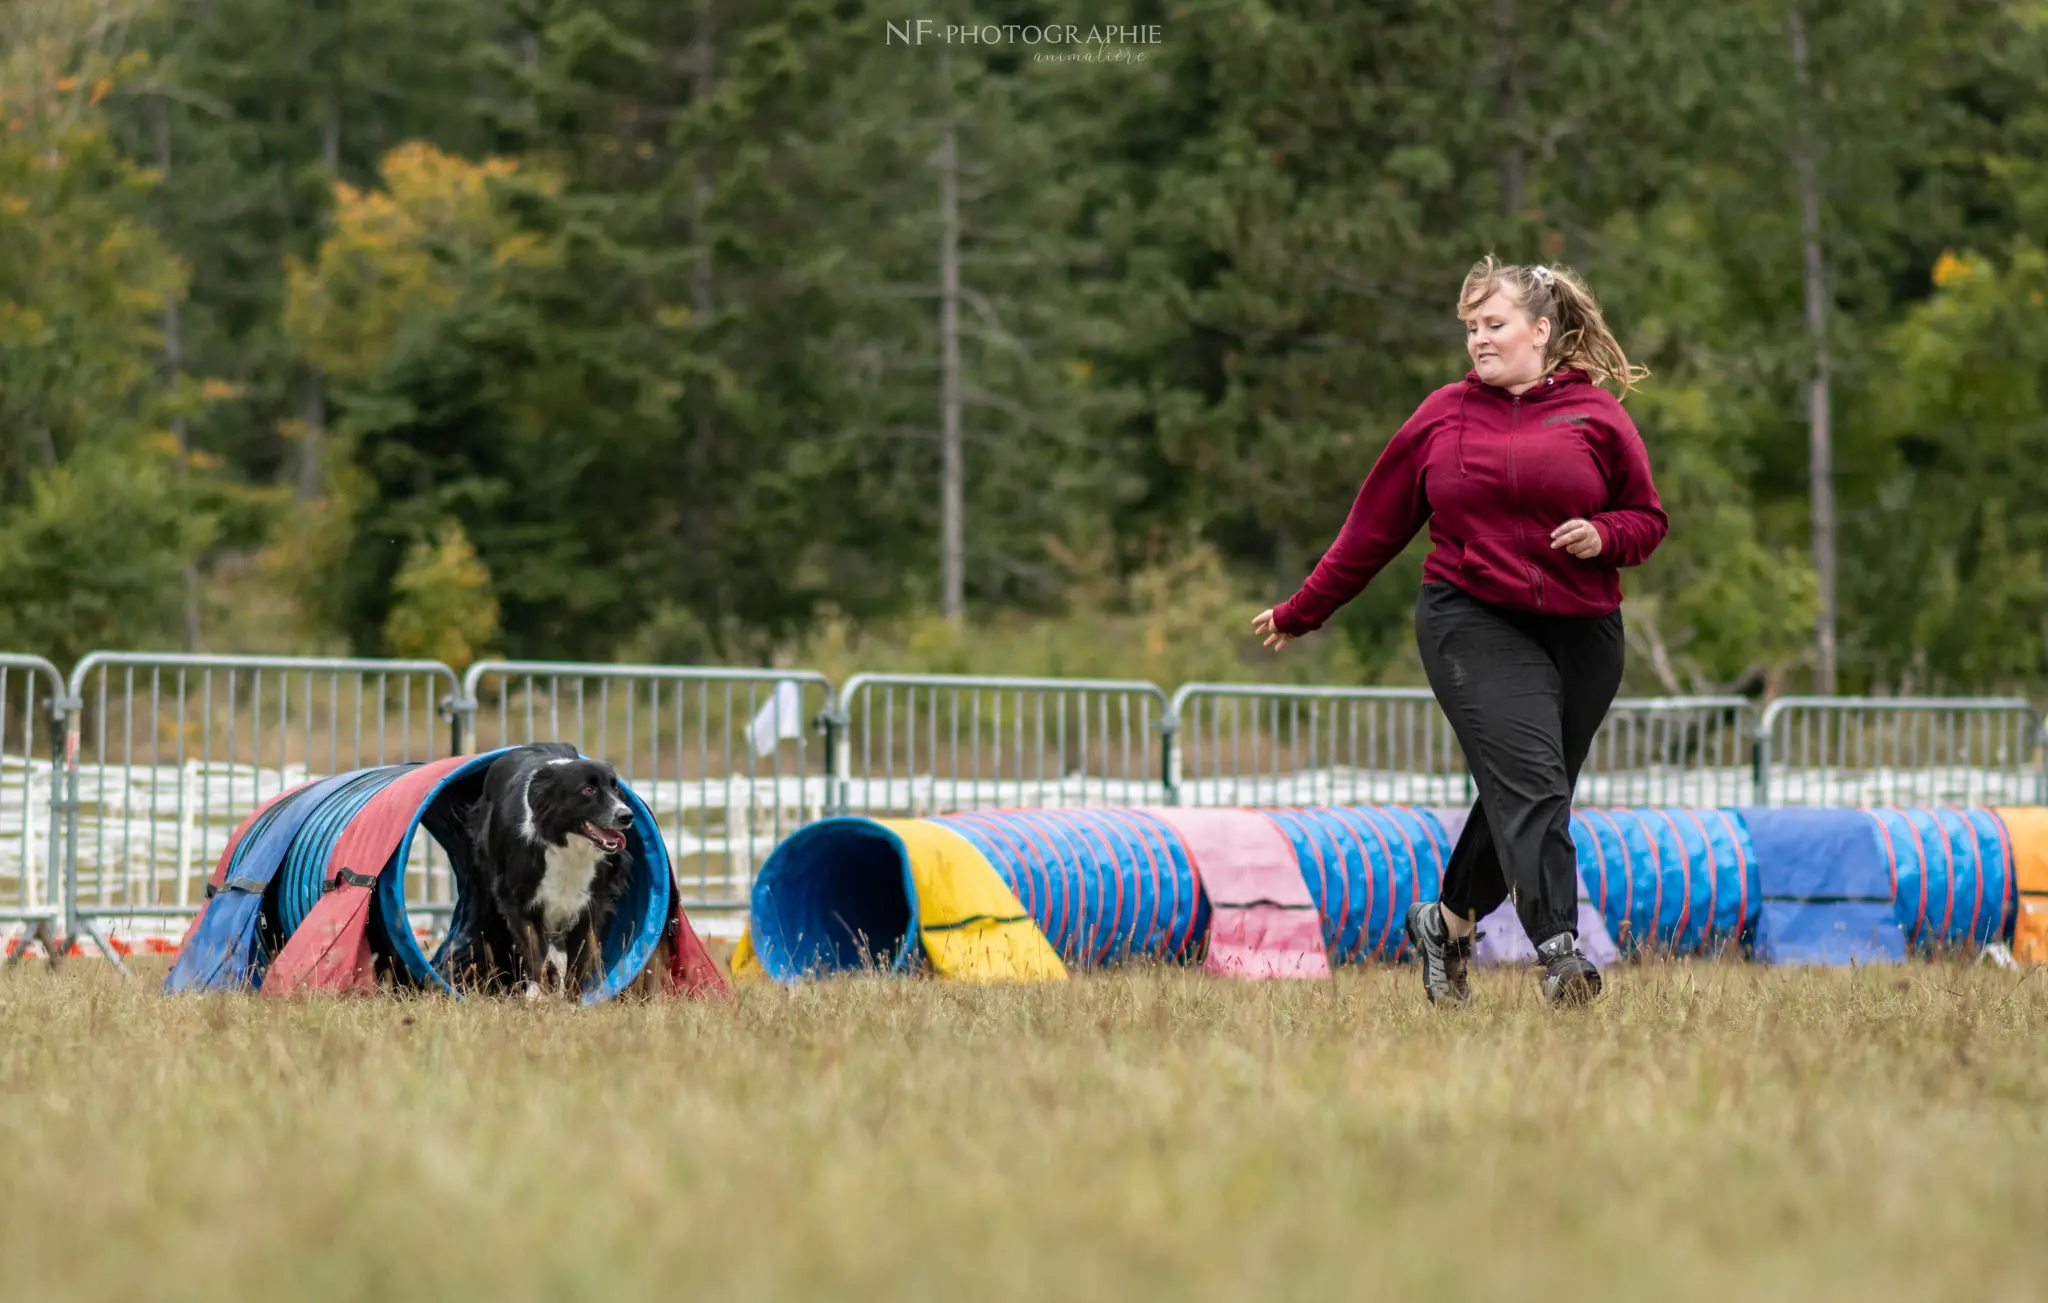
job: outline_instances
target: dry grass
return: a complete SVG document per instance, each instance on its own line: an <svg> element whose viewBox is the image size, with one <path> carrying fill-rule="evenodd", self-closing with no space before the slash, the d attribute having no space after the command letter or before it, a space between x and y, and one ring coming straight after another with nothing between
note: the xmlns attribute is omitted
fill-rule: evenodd
<svg viewBox="0 0 2048 1303"><path fill-rule="evenodd" d="M168 999L83 961L56 975L28 968L0 978L0 1138L14 1162L0 1218L0 1257L17 1289L62 1298L916 1299L1731 1298L2016 1300L2041 1297L2048 1274L2048 979L1962 966L1816 974L1704 965L1622 969L1600 1008L1560 1017L1537 1006L1528 973L1486 974L1475 1007L1448 1016L1425 1008L1410 970L1348 974L1334 984L1250 987L1177 972L1137 972L1022 990L860 979L807 990L747 989L735 1004L547 1008L434 1001L274 1004L250 998Z"/></svg>

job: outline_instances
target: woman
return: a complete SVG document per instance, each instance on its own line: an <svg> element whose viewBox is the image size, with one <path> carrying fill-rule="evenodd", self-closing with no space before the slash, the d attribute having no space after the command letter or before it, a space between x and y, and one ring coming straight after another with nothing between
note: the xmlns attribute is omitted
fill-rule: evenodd
<svg viewBox="0 0 2048 1303"><path fill-rule="evenodd" d="M1476 923L1511 894L1543 967L1542 990L1556 1004L1581 1004L1600 993L1601 975L1576 947L1577 863L1569 822L1571 797L1580 768L1621 681L1625 656L1618 569L1644 562L1668 532L1642 440L1617 399L1595 384L1611 380L1623 397L1648 371L1629 364L1586 286L1568 270L1504 265L1489 257L1469 273L1457 304L1474 370L1429 396L1395 435L1369 473L1337 539L1295 596L1256 617L1255 630L1275 649L1320 627L1398 554L1427 520L1433 541L1414 618L1419 648L1432 689L1455 730L1479 792L1445 873L1440 902L1412 906L1405 921L1431 1001L1464 1002Z"/></svg>

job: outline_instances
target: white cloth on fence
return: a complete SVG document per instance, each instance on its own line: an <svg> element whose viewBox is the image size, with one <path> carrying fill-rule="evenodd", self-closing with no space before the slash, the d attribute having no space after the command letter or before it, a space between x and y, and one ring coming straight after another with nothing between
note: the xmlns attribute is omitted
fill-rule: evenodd
<svg viewBox="0 0 2048 1303"><path fill-rule="evenodd" d="M748 728L748 737L758 755L764 757L773 753L781 740L802 738L802 690L800 684L792 680L784 680L777 683L769 700L757 713Z"/></svg>

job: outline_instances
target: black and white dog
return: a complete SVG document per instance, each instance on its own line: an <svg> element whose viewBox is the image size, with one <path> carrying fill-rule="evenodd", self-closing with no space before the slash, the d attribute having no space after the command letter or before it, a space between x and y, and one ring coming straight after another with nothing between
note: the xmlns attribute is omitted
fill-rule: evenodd
<svg viewBox="0 0 2048 1303"><path fill-rule="evenodd" d="M545 989L571 995L580 992L601 967L601 941L628 881L628 834L635 818L611 765L583 758L568 744L550 743L521 747L498 758L486 772L482 796L469 811L467 822L475 852L475 875L481 896L478 934L489 959L512 962L511 987L531 997Z"/></svg>

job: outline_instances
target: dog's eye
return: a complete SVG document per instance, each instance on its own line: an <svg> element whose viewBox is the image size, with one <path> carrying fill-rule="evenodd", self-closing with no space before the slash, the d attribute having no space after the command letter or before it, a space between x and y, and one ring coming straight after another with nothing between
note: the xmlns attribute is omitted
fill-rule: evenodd
<svg viewBox="0 0 2048 1303"><path fill-rule="evenodd" d="M591 796L596 794L596 789L592 786L587 786L582 790L582 794L586 796Z"/></svg>

